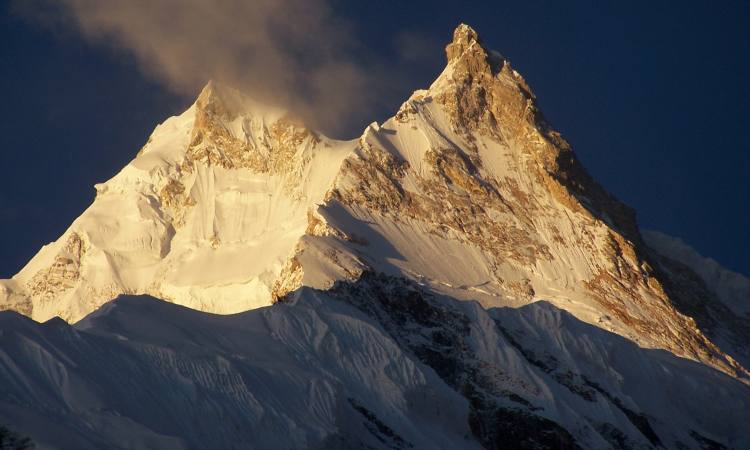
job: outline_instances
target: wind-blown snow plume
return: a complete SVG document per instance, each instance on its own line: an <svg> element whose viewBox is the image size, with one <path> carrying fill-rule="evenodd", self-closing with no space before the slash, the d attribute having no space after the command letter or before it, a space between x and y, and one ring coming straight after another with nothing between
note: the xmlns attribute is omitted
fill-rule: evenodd
<svg viewBox="0 0 750 450"><path fill-rule="evenodd" d="M411 60L410 55L399 53L399 60L385 61L362 48L346 19L335 12L327 0L168 0L156 2L141 0L41 0L30 7L27 2L15 4L27 15L36 18L50 18L66 27L74 26L90 41L108 43L132 53L143 71L167 86L172 91L192 98L209 79L215 79L241 89L256 99L286 107L317 127L336 133L349 130L352 125L359 127L365 123L355 123L357 111L364 115L389 95L387 90L398 66Z"/></svg>

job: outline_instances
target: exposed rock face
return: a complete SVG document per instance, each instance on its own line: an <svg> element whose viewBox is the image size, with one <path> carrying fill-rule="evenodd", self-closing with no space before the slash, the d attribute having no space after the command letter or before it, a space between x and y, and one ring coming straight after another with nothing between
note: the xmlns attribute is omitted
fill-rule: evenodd
<svg viewBox="0 0 750 450"><path fill-rule="evenodd" d="M80 278L80 267L82 258L85 253L84 243L78 234L72 232L69 236L65 245L55 257L51 266L36 273L26 285L27 290L35 297L42 299L45 303L53 301L68 290L74 287Z"/></svg>
<svg viewBox="0 0 750 450"><path fill-rule="evenodd" d="M262 117L259 122L249 118L243 118L246 106L238 98L238 93L225 88L219 88L211 81L197 98L195 120L183 165L188 170L192 170L197 162L229 169L245 169L257 173L270 173L283 175L304 169L303 152L298 152L303 146L313 147L320 143L320 138L301 123L281 112L268 123ZM238 118L243 119L240 133L232 129L232 125Z"/></svg>
<svg viewBox="0 0 750 450"><path fill-rule="evenodd" d="M98 186L97 200L59 241L47 247L14 279L3 284L4 305L41 320L57 315L73 322L120 293L147 293L208 312L229 313L266 305L305 286L328 290L338 281L356 281L364 272L379 272L414 280L432 291L465 300L477 300L486 307L521 306L544 298L587 322L622 335L645 347L662 348L745 378L747 355L738 348L747 343L747 320L720 306L702 308L703 298L714 294L685 268L679 268L650 251L641 238L633 211L610 195L585 172L567 142L542 117L530 87L503 56L484 47L473 29L461 24L446 49L447 67L429 89L415 92L388 122L370 125L357 141L336 142L304 127L285 112L259 105L230 89L209 83L188 112L161 125L135 160L109 182Z"/></svg>

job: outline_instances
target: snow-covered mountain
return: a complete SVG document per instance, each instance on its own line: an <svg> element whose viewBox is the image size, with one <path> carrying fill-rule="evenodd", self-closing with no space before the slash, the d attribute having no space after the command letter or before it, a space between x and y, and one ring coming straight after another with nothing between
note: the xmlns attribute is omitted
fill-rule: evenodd
<svg viewBox="0 0 750 450"><path fill-rule="evenodd" d="M41 322L56 316L75 322L119 294L146 293L204 311L231 313L271 304L271 287L295 243L306 229L310 207L322 201L341 163L356 143L333 141L307 129L282 111L253 102L235 90L209 83L189 110L160 124L133 161L112 179L96 186L97 198L57 241L44 247L14 278L2 281L3 303Z"/></svg>
<svg viewBox="0 0 750 450"><path fill-rule="evenodd" d="M448 64L430 88L415 92L389 121L371 124L358 139L337 142L307 128L288 113L259 104L228 87L209 83L189 110L159 126L135 159L110 181L97 186L97 198L59 240L43 248L14 278L0 281L0 304L45 324L4 312L0 348L0 418L53 448L66 435L71 448L134 447L204 448L208 441L225 448L617 448L750 446L750 421L748 280L702 258L683 244L656 233L640 234L633 211L609 194L585 172L566 141L542 118L530 88L504 57L484 47L471 27L460 25L446 49ZM190 311L149 297L112 299L124 294L145 294L204 312Z"/></svg>

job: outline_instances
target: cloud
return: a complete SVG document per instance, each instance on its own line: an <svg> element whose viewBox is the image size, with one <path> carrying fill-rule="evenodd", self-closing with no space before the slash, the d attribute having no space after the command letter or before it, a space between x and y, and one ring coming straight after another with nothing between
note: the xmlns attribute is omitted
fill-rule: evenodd
<svg viewBox="0 0 750 450"><path fill-rule="evenodd" d="M378 57L356 39L353 24L336 14L327 0L37 0L37 6L23 8L38 19L49 21L51 16L66 26L74 26L87 39L124 49L134 55L142 70L176 93L193 97L210 78L236 87L264 102L282 105L313 125L334 133L351 132L353 124L360 125L366 113L394 100L387 84L396 82L408 72L404 67L417 62L415 52L425 44L418 39L404 52L397 52L397 58Z"/></svg>

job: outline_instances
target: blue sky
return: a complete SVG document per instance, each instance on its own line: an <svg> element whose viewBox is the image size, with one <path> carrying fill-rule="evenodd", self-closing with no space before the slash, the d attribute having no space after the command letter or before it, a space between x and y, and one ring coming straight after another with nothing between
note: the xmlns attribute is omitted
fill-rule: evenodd
<svg viewBox="0 0 750 450"><path fill-rule="evenodd" d="M474 26L487 46L502 52L530 83L547 118L570 142L587 169L610 191L637 210L640 225L676 236L730 268L750 275L750 213L746 207L749 196L750 146L746 134L750 127L747 109L750 98L750 26L750 4L738 1L634 2L470 2L346 2L330 0L331 11L348 24L346 35L370 56L366 62L352 56L353 65L398 67L391 90L382 92L379 102L364 103L355 122L347 125L353 138L368 121L386 119L413 90L428 85L444 65L443 47L460 21ZM0 184L0 277L12 276L42 245L57 238L94 198L93 185L111 177L137 153L156 124L189 106L197 92L173 89L142 66L127 48L84 38L72 27L46 27L3 6L0 15L0 77L4 90L0 119L0 145L5 169ZM402 64L404 39L413 38L412 59Z"/></svg>

